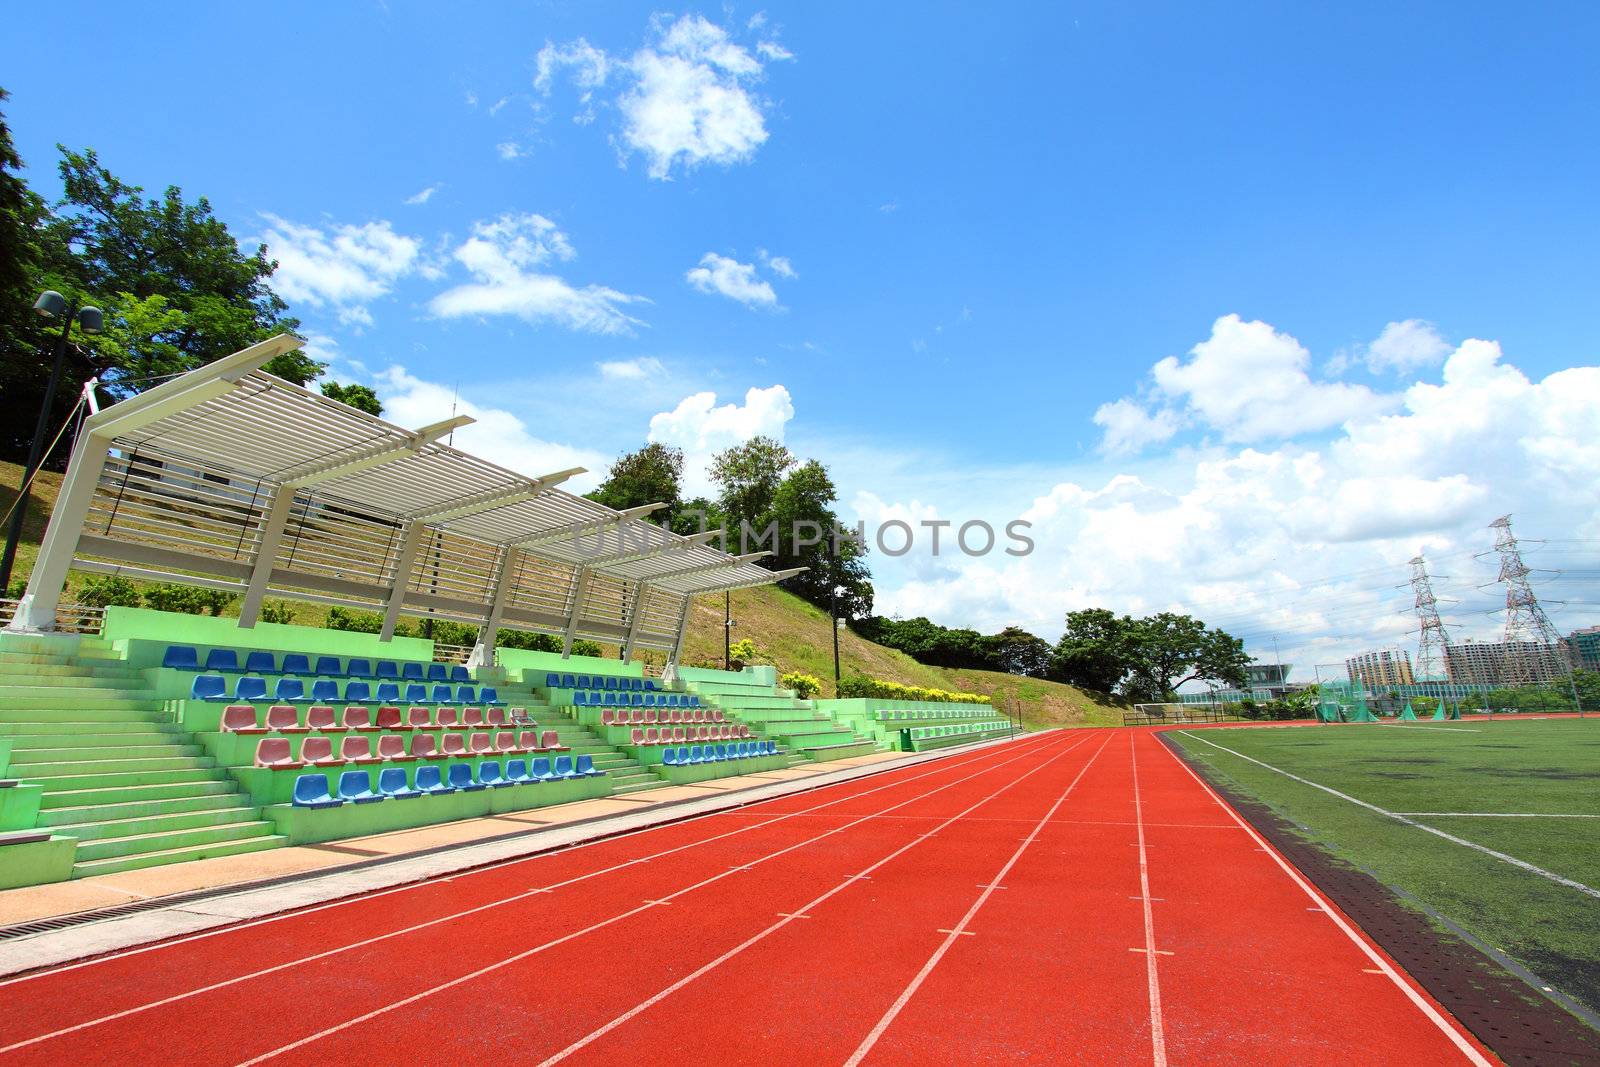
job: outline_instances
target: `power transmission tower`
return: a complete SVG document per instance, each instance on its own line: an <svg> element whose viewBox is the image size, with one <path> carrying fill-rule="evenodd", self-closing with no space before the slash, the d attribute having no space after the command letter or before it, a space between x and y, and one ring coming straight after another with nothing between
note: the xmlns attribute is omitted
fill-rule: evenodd
<svg viewBox="0 0 1600 1067"><path fill-rule="evenodd" d="M1448 633L1438 611L1437 602L1423 556L1419 555L1410 561L1412 572L1410 584L1415 594L1414 609L1420 624L1419 650L1414 673L1417 682L1448 680L1447 650L1449 643Z"/></svg>
<svg viewBox="0 0 1600 1067"><path fill-rule="evenodd" d="M1506 621L1503 652L1502 684L1509 686L1529 685L1549 681L1569 673L1564 646L1538 601L1529 581L1530 570L1523 562L1518 542L1511 530L1511 515L1504 515L1489 525L1496 530L1495 550L1500 560L1498 581L1506 587Z"/></svg>

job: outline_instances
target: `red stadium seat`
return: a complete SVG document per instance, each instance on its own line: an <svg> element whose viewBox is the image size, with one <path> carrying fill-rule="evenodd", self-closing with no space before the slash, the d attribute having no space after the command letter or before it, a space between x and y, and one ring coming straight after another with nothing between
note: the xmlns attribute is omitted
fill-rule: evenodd
<svg viewBox="0 0 1600 1067"><path fill-rule="evenodd" d="M398 730L404 728L401 710L394 706L383 706L378 708L376 723L377 728L384 730Z"/></svg>
<svg viewBox="0 0 1600 1067"><path fill-rule="evenodd" d="M410 752L412 759L419 759L436 760L445 758L445 754L439 751L436 746L436 741L433 735L425 733L414 733L411 743Z"/></svg>
<svg viewBox="0 0 1600 1067"><path fill-rule="evenodd" d="M348 706L344 710L341 722L345 730L366 731L372 731L376 729L372 722L370 709L363 707Z"/></svg>
<svg viewBox="0 0 1600 1067"><path fill-rule="evenodd" d="M486 724L492 727L507 725L507 710L503 707L488 707L485 712L486 718Z"/></svg>
<svg viewBox="0 0 1600 1067"><path fill-rule="evenodd" d="M293 758L288 738L262 738L258 743L255 755L255 766L259 768L272 769L286 769L302 767L301 762Z"/></svg>
<svg viewBox="0 0 1600 1067"><path fill-rule="evenodd" d="M377 755L380 760L391 761L410 761L419 757L406 753L405 740L402 736L395 734L387 734L378 738Z"/></svg>
<svg viewBox="0 0 1600 1067"><path fill-rule="evenodd" d="M323 735L314 734L306 738L302 743L300 757L303 764L309 766L330 766L339 764L343 761L333 754L331 739Z"/></svg>
<svg viewBox="0 0 1600 1067"><path fill-rule="evenodd" d="M496 752L503 754L512 754L518 751L516 736L512 731L500 731L495 734L494 741L494 748Z"/></svg>
<svg viewBox="0 0 1600 1067"><path fill-rule="evenodd" d="M465 735L457 733L448 733L443 735L441 750L445 756L454 757L463 757L467 755Z"/></svg>
<svg viewBox="0 0 1600 1067"><path fill-rule="evenodd" d="M266 728L258 725L256 710L252 705L229 705L223 709L221 721L221 731L241 734L257 734L267 732Z"/></svg>
<svg viewBox="0 0 1600 1067"><path fill-rule="evenodd" d="M268 708L266 716L266 724L268 729L279 733L290 734L309 732L309 727L299 725L298 713L295 708L289 705L274 705Z"/></svg>
<svg viewBox="0 0 1600 1067"><path fill-rule="evenodd" d="M524 752L538 751L538 736L536 731L528 730L524 730L519 733L518 738L518 750Z"/></svg>
<svg viewBox="0 0 1600 1067"><path fill-rule="evenodd" d="M469 735L468 750L469 755L487 755L493 752L489 734L475 732Z"/></svg>
<svg viewBox="0 0 1600 1067"><path fill-rule="evenodd" d="M372 753L370 741L366 736L348 736L342 739L340 754L344 762L365 763L372 763L379 762L380 758Z"/></svg>
<svg viewBox="0 0 1600 1067"><path fill-rule="evenodd" d="M426 707L414 706L408 709L406 724L413 730L432 730L440 728L431 722L431 714Z"/></svg>
<svg viewBox="0 0 1600 1067"><path fill-rule="evenodd" d="M482 709L477 707L463 707L461 720L463 727L476 728L486 725Z"/></svg>
<svg viewBox="0 0 1600 1067"><path fill-rule="evenodd" d="M554 730L543 731L541 738L541 749L547 751L565 751L567 746L562 745L560 742L558 732Z"/></svg>
<svg viewBox="0 0 1600 1067"><path fill-rule="evenodd" d="M437 722L439 727L445 729L456 729L460 724L457 709L450 707L438 707Z"/></svg>
<svg viewBox="0 0 1600 1067"><path fill-rule="evenodd" d="M309 707L307 717L307 724L310 729L326 733L337 732L343 732L344 728L336 723L334 710L331 706L323 705L314 705Z"/></svg>

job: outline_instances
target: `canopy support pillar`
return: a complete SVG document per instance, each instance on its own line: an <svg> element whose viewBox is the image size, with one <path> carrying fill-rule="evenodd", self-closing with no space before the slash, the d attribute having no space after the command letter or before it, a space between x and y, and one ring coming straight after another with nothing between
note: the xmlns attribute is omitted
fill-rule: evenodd
<svg viewBox="0 0 1600 1067"><path fill-rule="evenodd" d="M577 624L586 594L591 572L591 567L583 566L579 571L574 591L572 605L563 636L562 658L570 658L572 645Z"/></svg>
<svg viewBox="0 0 1600 1067"><path fill-rule="evenodd" d="M505 603L511 584L511 579L518 561L519 551L513 547L507 547L501 568L496 581L489 610L466 664L469 669L494 666L497 633L503 616Z"/></svg>
<svg viewBox="0 0 1600 1067"><path fill-rule="evenodd" d="M383 623L379 635L381 641L392 641L403 604L406 590L425 527L423 523L413 522L407 527L394 570L394 580L386 606Z"/></svg>
<svg viewBox="0 0 1600 1067"><path fill-rule="evenodd" d="M295 489L287 485L279 485L274 491L260 536L251 574L241 606L238 625L242 628L253 628L258 620L265 594L296 494Z"/></svg>

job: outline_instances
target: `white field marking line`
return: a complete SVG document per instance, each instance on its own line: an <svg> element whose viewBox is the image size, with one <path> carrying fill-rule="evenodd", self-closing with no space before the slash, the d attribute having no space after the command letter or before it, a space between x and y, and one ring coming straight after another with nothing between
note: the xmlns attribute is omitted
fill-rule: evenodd
<svg viewBox="0 0 1600 1067"><path fill-rule="evenodd" d="M358 894L308 907L295 909L241 923L227 925L179 938L136 947L23 975L0 979L0 988L150 952L173 948L201 940L390 895L453 881L456 876L436 876L422 880ZM821 809L901 785L909 784L941 772L967 766L1001 750L988 749L953 758L919 774L889 782L790 813L780 815L721 834L701 839L639 859L627 861L551 887L534 889L529 893L540 893L592 877L597 877L626 867L790 819L808 815ZM512 857L491 863L456 875L486 874L515 864L534 862L592 847L664 830L678 828L718 816L747 813L740 809L727 809L694 816L688 819L645 827L528 856ZM311 962L328 954L364 946L378 940L411 932L437 922L466 916L491 907L521 899L521 894L359 942L299 961ZM755 802L751 807L788 798L778 797ZM845 787L855 783L841 782L834 785Z"/></svg>
<svg viewBox="0 0 1600 1067"><path fill-rule="evenodd" d="M1294 780L1381 815L1434 835L1450 842L1485 854L1517 868L1540 876L1558 884L1574 889L1593 898L1600 899L1600 890L1544 869L1517 858L1435 828L1301 777L1234 750L1216 744L1184 731L1185 736L1192 736L1206 744Z"/></svg>
<svg viewBox="0 0 1600 1067"><path fill-rule="evenodd" d="M114 1021L222 988L336 955L352 949L372 944L539 894L578 883L603 874L633 866L655 858L692 847L694 842L645 858L638 858L547 886L527 891L450 915L436 918L401 930L385 933L299 959L286 962L173 995L101 1017L85 1021L0 1048L2 1054L107 1022ZM695 888L742 870L747 870L754 865L875 817L870 813L849 823L791 846L784 850L761 857L748 864L728 869L715 877L690 888ZM988 770L997 769L1031 754L1035 746L1031 746L1028 750L992 766L979 769L971 774L885 809L890 810L916 801L977 776ZM558 945L564 941L646 910L657 905L646 904L537 948L524 955ZM705 839L707 842L730 836L740 831ZM743 829L754 829L766 824L757 824ZM666 899L679 895L688 890L681 890ZM971 765L971 761L960 765L956 769ZM771 821L780 821L781 817Z"/></svg>
<svg viewBox="0 0 1600 1067"><path fill-rule="evenodd" d="M1274 850L1266 849L1267 854L1289 878L1307 894L1377 968L1370 973L1383 973L1442 1032L1446 1035L1475 1067L1493 1067L1492 1062L1486 1058L1453 1026L1362 937L1324 895L1301 876L1299 872ZM1167 753L1197 782L1213 801L1264 848L1268 843L1244 820L1185 762L1169 748Z"/></svg>
<svg viewBox="0 0 1600 1067"><path fill-rule="evenodd" d="M1482 732L1482 730L1474 728L1463 728L1440 726L1406 725L1390 723L1382 724L1385 728L1396 729L1407 729L1428 730L1436 732L1456 733L1475 732Z"/></svg>
<svg viewBox="0 0 1600 1067"><path fill-rule="evenodd" d="M1139 862L1145 942L1144 951L1147 963L1147 978L1152 1047L1152 1067L1166 1067L1167 1062L1158 970L1158 951L1156 947L1148 870L1145 830L1142 814L1142 801L1139 784L1135 738L1130 736L1130 757L1132 765L1134 802L1139 850Z"/></svg>
<svg viewBox="0 0 1600 1067"><path fill-rule="evenodd" d="M540 1063L537 1067L549 1067L575 1053L627 1022L786 925L793 920L783 918L645 1000ZM953 824L1002 793L1044 769L1061 757L1081 746L1081 742L1057 752L1031 770L1007 783L961 812L949 818L939 829ZM868 874L877 870L911 849L931 834L913 839L858 873ZM854 883L856 877L846 879L797 910L802 913L807 913Z"/></svg>
<svg viewBox="0 0 1600 1067"><path fill-rule="evenodd" d="M1600 819L1600 814L1566 813L1527 813L1523 812L1505 813L1473 812L1399 812L1394 814L1398 815L1418 817L1527 818L1584 819Z"/></svg>
<svg viewBox="0 0 1600 1067"><path fill-rule="evenodd" d="M642 905L512 956L317 1032L242 1062L238 1067L248 1067L291 1051L467 982L648 910L656 905ZM736 872L777 857L874 818L870 813L851 822L757 859L742 867L728 869L667 895L664 899L670 900L721 880ZM896 807L911 803L1032 754L1032 748L1028 752L901 802ZM1047 760L1046 764L1085 742L1080 741ZM834 892L855 882L857 878L847 878ZM1023 779L1013 779L993 796ZM810 910L808 904L792 914L799 915ZM785 918L777 925L782 926L793 919ZM916 843L917 838L903 848Z"/></svg>
<svg viewBox="0 0 1600 1067"><path fill-rule="evenodd" d="M845 1063L845 1067L856 1067L875 1045L947 953L958 936L972 936L966 928L977 913L1012 869L1067 798L1110 741L1109 735L1051 807L1035 825L1029 836L1025 838L988 885L982 886L983 891L956 925L949 930L939 931L948 935L922 967Z"/></svg>

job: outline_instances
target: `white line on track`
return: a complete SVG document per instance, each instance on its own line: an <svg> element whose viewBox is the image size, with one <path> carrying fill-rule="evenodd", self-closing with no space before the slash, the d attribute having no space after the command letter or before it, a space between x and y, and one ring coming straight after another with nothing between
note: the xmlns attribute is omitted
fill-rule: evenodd
<svg viewBox="0 0 1600 1067"><path fill-rule="evenodd" d="M1600 819L1600 815L1594 814L1565 813L1485 812L1399 812L1395 815L1418 817L1460 817L1483 818L1543 818L1566 819Z"/></svg>
<svg viewBox="0 0 1600 1067"><path fill-rule="evenodd" d="M248 1067L302 1047L329 1036L460 985L651 909L656 905L641 905L422 991L244 1061L237 1067ZM869 814L810 838L761 857L739 868L730 868L667 895L661 899L670 900L715 883L739 871L786 854L875 818L876 814ZM1040 746L1032 746L1025 752L892 806L890 810L906 805L1033 754ZM1041 766L1080 746L1084 742L1080 741L1066 747ZM1001 787L998 794L1035 772L1031 771ZM831 893L855 883L856 878L847 878ZM809 911L812 905L807 904L793 913L799 915ZM770 930L785 925L793 918L784 918ZM876 865L859 873L868 875ZM600 1035L597 1031L585 1041Z"/></svg>
<svg viewBox="0 0 1600 1067"><path fill-rule="evenodd" d="M786 926L792 920L785 918L775 923L643 1001L540 1063L538 1067L548 1067L581 1050L745 950ZM1029 771L1015 778L961 812L949 818L940 828L953 824L1006 791L1047 767L1056 760L1080 747L1083 741L1060 750ZM856 877L844 878L840 883L801 907L798 911L807 913L856 882ZM870 874L913 848L929 834L908 842L859 873Z"/></svg>
<svg viewBox="0 0 1600 1067"><path fill-rule="evenodd" d="M1600 899L1600 891L1583 883L1565 877L1512 856L1416 821L1404 815L1383 808L1299 776L1229 748L1214 743L1187 731L1180 731L1186 736L1296 781L1401 823L1426 832L1457 845L1471 849L1513 866L1594 898Z"/></svg>
<svg viewBox="0 0 1600 1067"><path fill-rule="evenodd" d="M642 858L636 858L543 887L522 892L484 904L397 930L387 932L349 944L223 980L83 1022L11 1044L0 1048L0 1055L108 1022L120 1020L143 1012L271 974L278 973L300 965L325 959L353 949L360 948L525 899L558 888L562 888L642 863L704 844L730 837L782 821L790 816L778 816L766 822L754 824L723 834L691 842ZM1028 745L1027 750L997 763L983 767L971 774L885 809L891 811L988 771L1002 767L1025 757L1044 745ZM832 804L840 803L896 786L920 780L939 771L931 771L911 778L885 784L804 810L809 811ZM876 817L874 813L807 840L802 845L830 835L864 820ZM584 933L654 906L644 905L578 933ZM715 877L719 879L783 853L774 853L743 866L730 869ZM980 761L975 759L958 764L944 766L942 770L962 769ZM530 951L542 951L570 939L563 938ZM58 969L57 973L101 961L87 961L86 963ZM374 896L385 895L396 890L387 890ZM160 944L151 948L167 947ZM246 926L260 925L252 922Z"/></svg>
<svg viewBox="0 0 1600 1067"><path fill-rule="evenodd" d="M966 928L977 913L1057 811L1111 740L1109 735L1106 740L1078 773L992 880L954 927L943 932L949 934L845 1063L845 1067L855 1067L870 1051L953 945L957 937L971 934Z"/></svg>
<svg viewBox="0 0 1600 1067"><path fill-rule="evenodd" d="M454 881L457 877L485 874L516 864L531 863L589 848L684 826L721 816L749 814L737 808L710 812L679 821L645 827L536 854L508 858L450 876L439 876L287 911L178 938L140 946L23 975L0 979L1 988L146 953L174 948L202 940L391 895ZM521 899L579 882L788 820L809 815L832 806L920 780L943 771L968 766L997 750L989 749L969 754L972 758L937 764L920 774L887 782L790 813L782 814L723 833L603 868L570 880L495 901L324 952L293 962L312 962L329 956ZM752 807L789 798L785 796L756 802ZM240 981L282 968L241 976ZM845 788L854 782L834 783ZM819 789L833 789L832 784Z"/></svg>
<svg viewBox="0 0 1600 1067"><path fill-rule="evenodd" d="M1158 952L1156 948L1148 871L1146 842L1138 774L1135 737L1130 737L1130 755L1133 771L1133 790L1140 857L1140 874L1147 968L1147 978L1153 1067L1166 1067L1167 1062L1158 970Z"/></svg>
<svg viewBox="0 0 1600 1067"><path fill-rule="evenodd" d="M1263 848L1280 869L1314 901L1321 906L1330 919L1376 967L1375 973L1383 973L1450 1040L1474 1067L1493 1067L1492 1062L1486 1058L1426 999L1407 981L1357 932L1331 902L1309 883L1244 820L1185 762L1172 749L1166 749L1172 759L1199 784L1217 805Z"/></svg>

